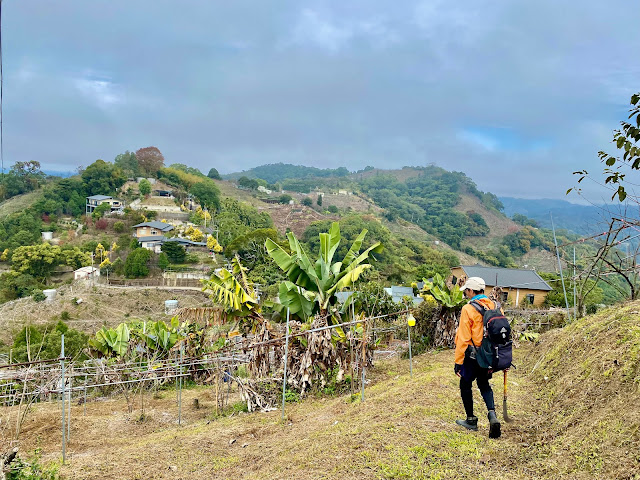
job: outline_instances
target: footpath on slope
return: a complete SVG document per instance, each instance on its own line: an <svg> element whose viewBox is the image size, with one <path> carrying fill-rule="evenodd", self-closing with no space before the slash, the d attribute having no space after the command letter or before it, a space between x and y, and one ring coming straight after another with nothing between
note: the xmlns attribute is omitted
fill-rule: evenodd
<svg viewBox="0 0 640 480"><path fill-rule="evenodd" d="M61 468L64 478L251 479L389 479L635 479L637 474L640 421L637 406L640 348L640 301L613 309L542 336L539 344L519 347L514 357L519 369L509 373L509 412L515 421L503 424L503 438L490 440L485 410L476 388L476 411L480 419L478 432L468 432L453 423L463 415L453 364L453 351L429 352L414 358L414 377L410 378L408 361L397 359L379 362L370 373L364 404L349 395L308 399L286 405L286 422L281 422L281 410L213 418L214 397L209 386L183 391L183 426L176 425L177 415L174 391L162 392L163 398L146 397L145 421L140 421L140 410L128 414L124 399L88 402L86 418L82 416L82 406L74 406L72 439L68 447L69 463ZM60 458L59 406L52 404L36 405L24 428L22 452L40 446L46 461ZM498 406L502 399L502 373L492 381ZM196 396L201 401L199 411L188 407Z"/></svg>

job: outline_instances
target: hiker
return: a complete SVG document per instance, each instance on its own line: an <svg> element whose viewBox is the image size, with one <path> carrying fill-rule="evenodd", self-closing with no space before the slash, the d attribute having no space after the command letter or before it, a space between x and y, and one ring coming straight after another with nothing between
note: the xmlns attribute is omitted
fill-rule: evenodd
<svg viewBox="0 0 640 480"><path fill-rule="evenodd" d="M488 417L490 425L489 436L494 439L500 437L500 423L496 416L493 391L489 383L491 376L490 371L479 366L476 360L476 347L480 347L483 337L483 316L471 303L462 307L459 325L456 332L455 341L455 359L454 372L460 379L460 392L467 418L463 420L456 420L457 424L475 432L478 428L478 418L474 415L472 386L475 379L488 411ZM495 309L495 303L484 294L485 282L481 277L469 277L461 288L466 298L472 301L476 301L488 309Z"/></svg>

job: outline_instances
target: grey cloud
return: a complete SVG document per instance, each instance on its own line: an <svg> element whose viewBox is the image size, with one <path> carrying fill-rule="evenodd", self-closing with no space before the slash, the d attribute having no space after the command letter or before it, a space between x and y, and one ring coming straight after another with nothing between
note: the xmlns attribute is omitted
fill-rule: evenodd
<svg viewBox="0 0 640 480"><path fill-rule="evenodd" d="M402 2L359 0L351 2L309 1L254 2L148 1L8 1L3 2L5 162L32 159L55 165L86 165L97 158L112 159L118 152L150 145L158 145L169 162L191 163L206 171L214 165L223 173L276 161L355 169L371 165L387 168L433 163L467 173L483 189L502 195L522 196L533 189L542 197L561 197L573 181L571 172L583 168L598 171L597 150L609 147L611 130L624 118L629 97L636 90L639 67L633 63L640 39L633 15L612 15L611 11L631 11L631 1L600 2L588 0L577 6L555 2L467 1L460 3L430 0ZM470 127L512 129L529 144L544 143L546 148L517 150L487 149L460 134Z"/></svg>

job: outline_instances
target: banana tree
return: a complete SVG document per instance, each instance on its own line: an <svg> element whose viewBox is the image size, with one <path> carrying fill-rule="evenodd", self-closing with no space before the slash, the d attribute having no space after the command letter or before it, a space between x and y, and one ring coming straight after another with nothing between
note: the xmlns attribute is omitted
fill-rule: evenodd
<svg viewBox="0 0 640 480"><path fill-rule="evenodd" d="M227 316L235 317L240 319L240 323L245 327L253 329L256 323L261 323L262 319L256 293L252 285L248 280L246 274L247 269L241 264L237 254L232 260L232 270L221 269L213 273L209 280L203 280L203 291L208 292L213 302L221 306Z"/></svg>
<svg viewBox="0 0 640 480"><path fill-rule="evenodd" d="M126 323L122 323L114 329L112 328L103 327L96 333L95 337L89 339L88 343L89 347L107 357L122 357L129 350L130 331Z"/></svg>
<svg viewBox="0 0 640 480"><path fill-rule="evenodd" d="M467 303L462 291L456 286L449 288L444 279L440 274L436 274L433 279L433 283L423 278L424 286L419 294L424 297L430 296L434 298L439 306L435 313L433 320L435 324L434 335L434 344L437 346L445 346L452 347L455 342L455 333L458 325L459 313L463 305Z"/></svg>
<svg viewBox="0 0 640 480"><path fill-rule="evenodd" d="M320 247L317 259L313 263L293 233L287 233L290 254L271 239L267 239L265 244L268 253L278 266L289 278L279 285L279 298L282 305L289 309L290 313L302 319L304 323L298 327L300 331L325 326L329 323L340 323L340 314L337 304L337 292L353 286L363 272L370 268L369 255L381 251L382 247L378 241L361 253L360 252L367 230L365 229L359 234L341 261L333 261L341 241L339 224L334 221L328 233L320 233ZM312 333L305 337L296 338L292 343L288 367L290 373L289 384L303 392L315 383L323 385L327 380L330 371L337 371L337 379L341 379L349 365L350 359L348 336L341 328L335 328L332 335L330 329ZM349 334L355 337L356 333L354 328Z"/></svg>
<svg viewBox="0 0 640 480"><path fill-rule="evenodd" d="M352 286L364 271L373 266L368 262L370 253L379 253L383 248L378 241L361 253L359 253L368 230L363 229L351 246L344 258L340 261L334 262L334 257L341 241L340 228L338 223L334 221L328 233L320 233L320 250L317 260L313 263L294 234L289 232L287 236L291 253L286 252L282 247L270 239L266 240L267 253L287 276L289 280L281 283L279 289L281 305L289 308L291 314L306 318L313 314L327 315L337 302L336 293Z"/></svg>

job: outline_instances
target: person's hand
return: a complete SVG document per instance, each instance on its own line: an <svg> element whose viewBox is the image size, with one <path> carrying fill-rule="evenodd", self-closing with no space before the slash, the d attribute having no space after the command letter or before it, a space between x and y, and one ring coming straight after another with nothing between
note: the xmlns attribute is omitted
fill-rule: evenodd
<svg viewBox="0 0 640 480"><path fill-rule="evenodd" d="M458 377L462 377L461 376L462 365L458 364L454 364L454 372Z"/></svg>

